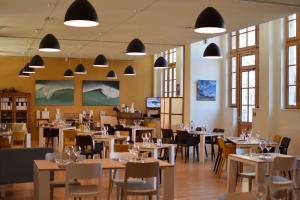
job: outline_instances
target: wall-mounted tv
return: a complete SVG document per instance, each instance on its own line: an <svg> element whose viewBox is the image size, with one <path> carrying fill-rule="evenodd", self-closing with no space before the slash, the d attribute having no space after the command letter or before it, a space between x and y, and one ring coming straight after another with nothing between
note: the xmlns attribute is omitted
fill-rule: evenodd
<svg viewBox="0 0 300 200"><path fill-rule="evenodd" d="M156 109L160 108L160 97L147 97L146 100L146 107L152 109Z"/></svg>

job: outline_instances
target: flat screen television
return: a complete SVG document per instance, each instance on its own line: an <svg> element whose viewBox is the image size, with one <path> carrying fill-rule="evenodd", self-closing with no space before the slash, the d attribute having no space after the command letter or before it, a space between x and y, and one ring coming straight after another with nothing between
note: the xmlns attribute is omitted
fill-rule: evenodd
<svg viewBox="0 0 300 200"><path fill-rule="evenodd" d="M156 109L160 108L160 97L147 97L146 100L146 107L152 109Z"/></svg>

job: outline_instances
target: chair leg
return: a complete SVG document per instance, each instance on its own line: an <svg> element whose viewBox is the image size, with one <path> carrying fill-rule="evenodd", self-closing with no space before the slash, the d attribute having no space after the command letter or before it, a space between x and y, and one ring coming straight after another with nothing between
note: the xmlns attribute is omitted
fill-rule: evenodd
<svg viewBox="0 0 300 200"><path fill-rule="evenodd" d="M218 153L215 163L213 170L216 174L218 166L219 165L220 159L221 154L219 153Z"/></svg>
<svg viewBox="0 0 300 200"><path fill-rule="evenodd" d="M181 155L182 159L184 159L183 148L183 146L181 146Z"/></svg>
<svg viewBox="0 0 300 200"><path fill-rule="evenodd" d="M152 200L152 195L149 195L149 200Z"/></svg>
<svg viewBox="0 0 300 200"><path fill-rule="evenodd" d="M252 190L252 178L249 178L249 187L248 188L250 193Z"/></svg>
<svg viewBox="0 0 300 200"><path fill-rule="evenodd" d="M175 161L176 161L178 149L179 147L177 145L175 155Z"/></svg>
<svg viewBox="0 0 300 200"><path fill-rule="evenodd" d="M207 159L208 156L206 146L206 144L204 145L205 147L205 153Z"/></svg>
<svg viewBox="0 0 300 200"><path fill-rule="evenodd" d="M214 160L214 155L215 157L214 150L214 144L212 142L211 147L211 160Z"/></svg>
<svg viewBox="0 0 300 200"><path fill-rule="evenodd" d="M199 147L200 146L196 145L196 149L197 157L197 161L199 161Z"/></svg>

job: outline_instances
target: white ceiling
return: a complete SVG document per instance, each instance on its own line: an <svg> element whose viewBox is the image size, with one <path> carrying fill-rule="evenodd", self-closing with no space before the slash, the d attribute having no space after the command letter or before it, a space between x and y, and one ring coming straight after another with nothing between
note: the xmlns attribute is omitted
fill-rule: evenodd
<svg viewBox="0 0 300 200"><path fill-rule="evenodd" d="M66 56L77 57L92 58L101 52L110 58L127 59L131 59L131 57L124 55L128 42L137 37L143 41L146 47L148 54L152 54L181 45L198 41L207 38L207 35L199 34L193 32L193 28L196 18L203 9L208 6L212 6L216 8L224 18L227 30L231 31L252 25L258 24L282 17L295 12L300 12L300 0L189 0L90 0L97 12L100 20L100 25L92 28L76 28L68 27L63 25L64 16L67 9L74 0L1 0L0 13L0 55L24 55L24 51L28 53L28 48L32 46L31 55L37 53L37 49L41 38L48 33L52 33L59 39L62 51L58 53L39 53L43 56L68 57ZM54 19L44 21L47 17ZM133 12L137 10L140 12Z"/></svg>

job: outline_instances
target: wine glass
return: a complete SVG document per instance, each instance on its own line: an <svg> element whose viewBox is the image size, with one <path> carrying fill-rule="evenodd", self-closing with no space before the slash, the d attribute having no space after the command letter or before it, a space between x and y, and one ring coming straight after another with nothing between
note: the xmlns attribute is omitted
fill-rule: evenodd
<svg viewBox="0 0 300 200"><path fill-rule="evenodd" d="M81 147L79 146L75 146L73 150L74 151L74 155L75 155L77 161L79 161L79 160L81 153Z"/></svg>
<svg viewBox="0 0 300 200"><path fill-rule="evenodd" d="M266 143L266 147L268 154L271 149L272 148L271 141L267 141Z"/></svg>
<svg viewBox="0 0 300 200"><path fill-rule="evenodd" d="M6 123L2 123L1 127L2 125L2 130L5 131L7 126Z"/></svg>
<svg viewBox="0 0 300 200"><path fill-rule="evenodd" d="M143 133L141 137L142 137L143 143L144 144L146 140L146 133Z"/></svg>
<svg viewBox="0 0 300 200"><path fill-rule="evenodd" d="M259 146L261 150L262 154L263 152L263 151L266 147L266 142L263 140L261 140L259 144Z"/></svg>
<svg viewBox="0 0 300 200"><path fill-rule="evenodd" d="M65 152L68 156L68 160L70 160L73 147L74 146L68 146L70 147L65 147L64 153Z"/></svg>

